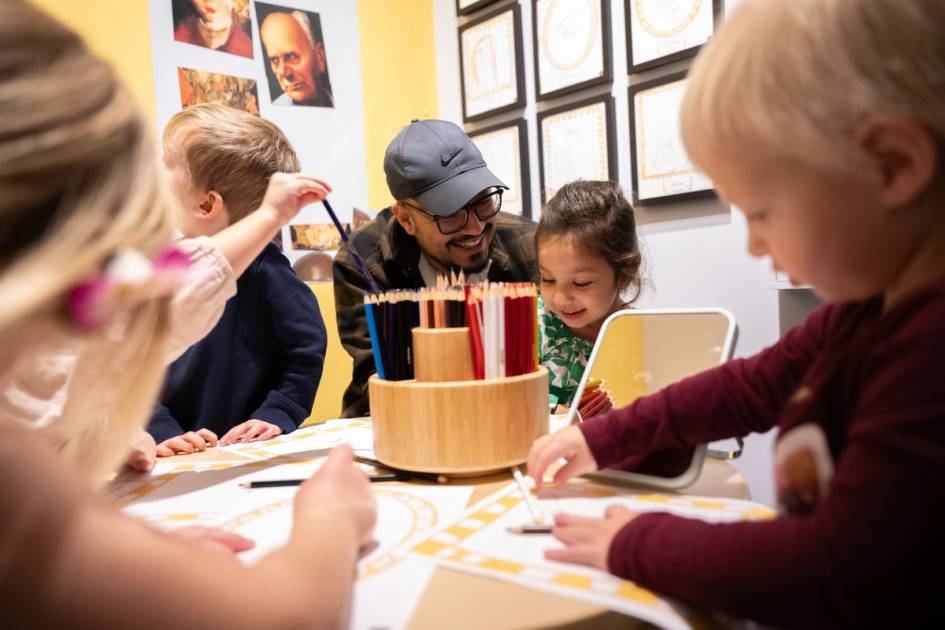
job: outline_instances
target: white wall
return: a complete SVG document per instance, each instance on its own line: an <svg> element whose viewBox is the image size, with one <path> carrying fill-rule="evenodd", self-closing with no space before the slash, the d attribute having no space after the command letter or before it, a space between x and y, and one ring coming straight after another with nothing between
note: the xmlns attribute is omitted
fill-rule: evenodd
<svg viewBox="0 0 945 630"><path fill-rule="evenodd" d="M644 213L646 222L640 229L647 269L647 289L638 306L645 307L720 306L733 312L740 328L736 356L752 355L778 338L777 291L770 288L769 267L767 261L751 259L746 250L746 225L738 210L723 208L712 202L696 202L669 209L651 210ZM462 124L455 0L432 0L434 4L440 117ZM618 178L628 192L631 183L628 105L623 0L611 0L614 81L611 92L616 102ZM753 499L771 504L774 499L771 452L773 433L748 437L745 455L734 463L748 482ZM532 58L531 1L521 1L525 53L526 105L524 112L529 128L532 199L539 200L537 137L535 123L536 106ZM521 111L479 123L481 127L502 120L522 117ZM644 76L650 78L666 71L659 69Z"/></svg>

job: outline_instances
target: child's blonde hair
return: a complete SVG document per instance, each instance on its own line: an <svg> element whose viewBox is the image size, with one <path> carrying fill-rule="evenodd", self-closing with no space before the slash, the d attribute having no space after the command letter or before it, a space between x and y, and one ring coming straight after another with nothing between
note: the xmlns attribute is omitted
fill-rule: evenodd
<svg viewBox="0 0 945 630"><path fill-rule="evenodd" d="M854 130L864 117L875 112L907 116L923 124L941 141L945 138L945 3L941 0L744 0L694 62L681 113L682 136L693 160L700 165L714 153L733 154L751 147L768 150L798 163L836 173L858 169Z"/></svg>
<svg viewBox="0 0 945 630"><path fill-rule="evenodd" d="M161 180L148 124L127 89L117 81L111 68L91 53L76 34L23 0L0 1L0 331L12 335L27 322L63 320L66 293L74 284L99 274L107 260L123 248L133 248L152 256L171 239L171 229L158 186ZM55 442L95 475L113 468L128 452L132 436L143 426L152 407L162 373L166 302L144 304L108 331L84 339L99 342L100 352L80 356L74 378L88 387L71 389L77 397L69 401L61 423L51 430ZM126 352L130 360L120 366L114 360L116 349ZM111 344L107 335L123 334ZM113 418L105 429L104 415Z"/></svg>
<svg viewBox="0 0 945 630"><path fill-rule="evenodd" d="M232 223L246 216L259 206L265 194L271 174L278 172L298 172L300 168L298 157L283 132L273 123L237 109L215 104L200 104L188 108L176 114L165 127L163 139L164 149L171 161L180 164L186 168L194 190L200 193L215 191L221 195Z"/></svg>

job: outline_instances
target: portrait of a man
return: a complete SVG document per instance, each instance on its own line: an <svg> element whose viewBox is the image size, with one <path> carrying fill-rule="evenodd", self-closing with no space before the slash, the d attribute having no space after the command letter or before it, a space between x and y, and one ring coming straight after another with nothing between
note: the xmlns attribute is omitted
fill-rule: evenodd
<svg viewBox="0 0 945 630"><path fill-rule="evenodd" d="M253 49L251 31L249 27L249 8L247 0L172 0L172 8L175 40L181 42L249 58L253 58Z"/></svg>
<svg viewBox="0 0 945 630"><path fill-rule="evenodd" d="M291 105L325 107L334 107L334 100L329 77L327 55L322 34L320 19L317 13L260 3L256 3L256 12L273 105Z"/></svg>

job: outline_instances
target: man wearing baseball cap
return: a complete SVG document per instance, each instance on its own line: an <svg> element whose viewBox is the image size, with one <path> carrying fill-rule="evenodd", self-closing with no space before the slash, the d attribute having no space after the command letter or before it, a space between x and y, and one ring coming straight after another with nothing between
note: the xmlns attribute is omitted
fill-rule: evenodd
<svg viewBox="0 0 945 630"><path fill-rule="evenodd" d="M418 288L435 285L437 275L463 270L468 281L533 281L537 274L534 246L535 223L522 217L501 212L502 194L508 187L489 171L478 149L461 128L450 122L439 120L415 120L401 130L387 148L384 160L386 179L395 203L353 234L351 240L381 290ZM363 294L369 287L348 252L342 248L334 259L333 272L336 314L341 343L354 360L352 381L343 397L343 417L369 415L367 380L376 371L363 306Z"/></svg>

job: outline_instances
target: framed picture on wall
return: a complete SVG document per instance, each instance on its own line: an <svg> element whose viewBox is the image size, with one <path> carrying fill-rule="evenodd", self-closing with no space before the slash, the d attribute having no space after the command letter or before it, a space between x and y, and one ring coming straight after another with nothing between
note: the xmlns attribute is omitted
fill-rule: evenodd
<svg viewBox="0 0 945 630"><path fill-rule="evenodd" d="M537 116L539 138L541 195L543 203L563 185L576 179L597 180L615 179L617 172L613 97L606 95L541 112Z"/></svg>
<svg viewBox="0 0 945 630"><path fill-rule="evenodd" d="M458 31L460 55L462 98L464 121L472 121L524 106L524 76L520 9L517 3L501 7L461 26Z"/></svg>
<svg viewBox="0 0 945 630"><path fill-rule="evenodd" d="M535 66L536 100L543 100L579 90L592 85L612 81L612 75L609 0L533 0L532 22Z"/></svg>
<svg viewBox="0 0 945 630"><path fill-rule="evenodd" d="M508 212L531 218L530 187L527 123L523 118L509 123L505 123L469 132L469 136L479 149L490 171L510 188L503 195L502 211Z"/></svg>
<svg viewBox="0 0 945 630"><path fill-rule="evenodd" d="M268 82L272 105L303 106L334 108L334 98L329 69L329 61L319 13L255 1L255 7L263 53L263 65Z"/></svg>
<svg viewBox="0 0 945 630"><path fill-rule="evenodd" d="M627 55L629 72L634 73L677 60L694 56L702 45L710 39L723 10L722 0L626 0Z"/></svg>
<svg viewBox="0 0 945 630"><path fill-rule="evenodd" d="M648 205L671 202L694 198L715 196L711 181L693 166L683 144L679 127L680 108L687 80L685 71L629 87L629 110L630 116L633 201L635 205Z"/></svg>
<svg viewBox="0 0 945 630"><path fill-rule="evenodd" d="M457 15L467 15L476 11L496 1L497 0L456 0Z"/></svg>

